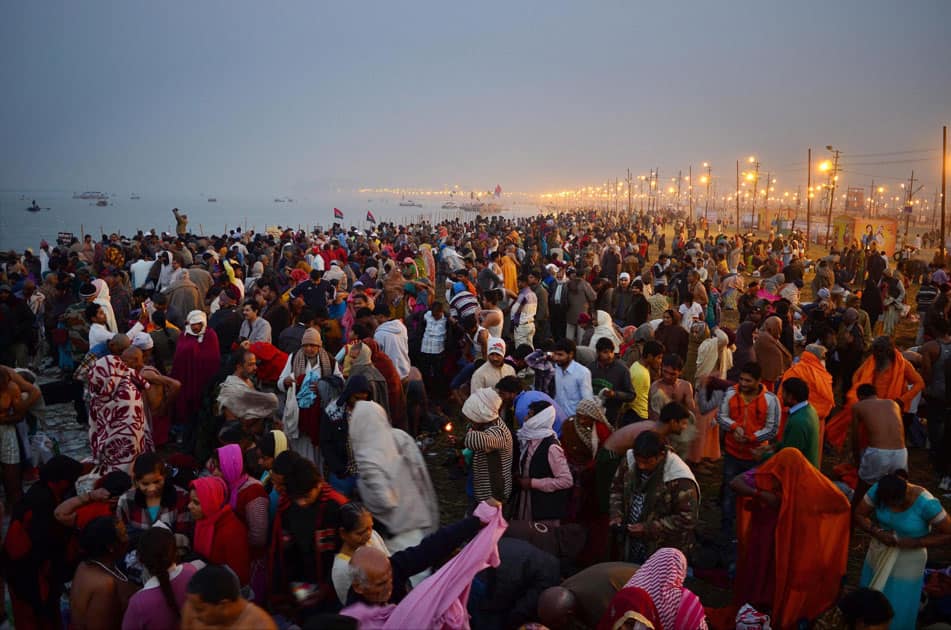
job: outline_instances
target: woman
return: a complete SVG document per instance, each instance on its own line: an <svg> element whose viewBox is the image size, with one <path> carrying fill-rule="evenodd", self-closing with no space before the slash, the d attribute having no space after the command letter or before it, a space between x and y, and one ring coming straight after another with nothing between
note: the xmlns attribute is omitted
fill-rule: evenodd
<svg viewBox="0 0 951 630"><path fill-rule="evenodd" d="M373 401L359 400L353 404L349 422L349 434L354 464L357 470L356 487L364 504L389 533L386 544L394 552L419 544L424 536L438 528L438 503L425 462L414 440L404 431L392 428L382 407Z"/></svg>
<svg viewBox="0 0 951 630"><path fill-rule="evenodd" d="M382 406L389 416L389 400L386 380L377 368L371 362L371 351L368 345L357 340L350 345L344 367L344 376L348 378L359 375L366 377L371 389L371 399Z"/></svg>
<svg viewBox="0 0 951 630"><path fill-rule="evenodd" d="M696 373L694 379L699 413L697 438L692 444L688 459L697 462L707 459L716 461L720 458L719 429L716 420L718 405L723 396L723 389L711 387L711 382L723 382L727 371L732 367L732 353L728 346L730 340L724 331L717 328L712 336L702 342L698 348Z"/></svg>
<svg viewBox="0 0 951 630"><path fill-rule="evenodd" d="M885 476L870 489L856 509L855 524L873 537L864 562L860 584L883 592L893 607L895 615L889 627L894 630L915 628L924 573L928 558L927 547L943 547L951 543L951 521L939 501L923 487L908 483L906 471L899 471Z"/></svg>
<svg viewBox="0 0 951 630"><path fill-rule="evenodd" d="M686 577L687 565L686 559L682 552L674 548L667 547L656 550L633 575L624 588L634 587L645 591L656 609L661 628L665 630L705 630L707 626L703 607L698 597L682 585Z"/></svg>
<svg viewBox="0 0 951 630"><path fill-rule="evenodd" d="M332 572L332 580L338 599L342 603L346 603L349 590L352 583L352 578L349 565L351 557L358 548L365 546L369 546L377 549L389 556L390 552L381 536L373 527L374 523L371 513L361 502L350 502L340 507L340 525L338 531L342 544L339 552L335 555Z"/></svg>
<svg viewBox="0 0 951 630"><path fill-rule="evenodd" d="M388 408L392 425L401 427L404 417L403 383L399 373L389 356L384 353L375 339L368 336L361 341L371 349L371 362L377 369L386 381L387 385Z"/></svg>
<svg viewBox="0 0 951 630"><path fill-rule="evenodd" d="M519 489L517 501L516 519L544 523L556 526L566 517L573 479L564 450L559 443L553 428L556 412L554 405L540 400L529 408L534 413L527 418L517 433L519 448L518 478L517 483Z"/></svg>
<svg viewBox="0 0 951 630"><path fill-rule="evenodd" d="M188 510L188 493L167 480L167 472L165 462L158 453L147 453L137 457L132 469L134 487L120 498L117 509L117 517L124 524L131 542L135 545L139 537L146 531L159 523L169 528L173 533L190 535L192 528L191 516Z"/></svg>
<svg viewBox="0 0 951 630"><path fill-rule="evenodd" d="M192 482L188 508L195 525L193 550L211 564L227 564L237 576L242 586L248 585L250 580L250 554L247 529L234 513L229 503L229 494L227 484L219 477L210 476L197 479Z"/></svg>
<svg viewBox="0 0 951 630"><path fill-rule="evenodd" d="M686 359L688 350L689 336L688 332L681 326L679 313L672 309L668 309L664 313L662 320L654 332L654 339L663 344L666 352L676 354L682 359Z"/></svg>
<svg viewBox="0 0 951 630"><path fill-rule="evenodd" d="M91 282L96 287L97 291L92 303L100 305L106 316L106 326L109 331L113 333L119 332L115 315L111 301L109 288L105 280L98 278Z"/></svg>
<svg viewBox="0 0 951 630"><path fill-rule="evenodd" d="M892 335L898 322L906 311L905 299L906 293L904 285L900 276L891 270L886 270L883 285L884 298L883 303L885 310L883 321L883 329L882 334L888 336Z"/></svg>
<svg viewBox="0 0 951 630"><path fill-rule="evenodd" d="M599 398L588 398L580 401L576 409L576 414L562 425L561 443L573 478L573 487L567 513L567 520L590 526L592 532L603 532L604 536L589 536L585 556L594 559L603 557L607 541L607 511L600 506L606 506L608 498L599 488L607 488L608 484L598 484L597 465L598 453L612 432Z"/></svg>
<svg viewBox="0 0 951 630"><path fill-rule="evenodd" d="M231 508L246 527L248 533L247 544L250 548L251 564L251 582L256 601L261 604L266 584L266 551L269 521L268 516L269 500L262 483L245 472L244 458L241 448L238 444L229 444L217 450L218 466L216 471L227 483L229 491L229 503Z"/></svg>
<svg viewBox="0 0 951 630"><path fill-rule="evenodd" d="M735 604L749 603L760 610L769 608L777 628L795 627L803 618L812 621L835 603L846 568L848 553L850 507L845 495L795 448L784 448L760 466L738 476L729 485L741 499L738 503L736 528L738 543L737 573L734 586Z"/></svg>
<svg viewBox="0 0 951 630"><path fill-rule="evenodd" d="M3 544L0 566L8 586L16 627L28 628L51 629L60 627L58 602L65 582L71 577L67 556L69 530L55 521L54 510L71 490L82 472L82 464L66 456L56 455L41 467L39 482L34 484L12 510L10 522Z"/></svg>
<svg viewBox="0 0 951 630"><path fill-rule="evenodd" d="M597 626L597 630L617 630L621 629L642 630L663 630L658 611L651 600L650 595L644 590L636 587L626 586L618 591L612 598L608 607Z"/></svg>
<svg viewBox="0 0 951 630"><path fill-rule="evenodd" d="M356 375L349 378L343 391L338 398L330 402L325 409L325 418L321 425L321 438L320 442L321 454L329 474L329 483L340 492L346 495L351 494L355 486L356 467L353 458L350 436L350 418L354 405L359 401L369 400L371 389L369 383L364 376Z"/></svg>
<svg viewBox="0 0 951 630"><path fill-rule="evenodd" d="M605 310L597 310L595 313L594 329L588 346L593 349L600 338L608 338L613 342L615 352L618 352L622 344L622 337L613 323L611 316Z"/></svg>
<svg viewBox="0 0 951 630"><path fill-rule="evenodd" d="M728 370L727 379L735 381L739 378L739 370L748 363L756 361L756 355L754 350L754 346L761 313L761 309L754 307L751 318L740 323L736 331L736 336L735 349L733 352L733 367Z"/></svg>
<svg viewBox="0 0 951 630"><path fill-rule="evenodd" d="M145 532L140 539L137 549L138 558L151 576L142 589L133 595L129 603L122 621L122 630L162 630L179 628L180 612L186 598L186 589L188 582L197 571L196 567L190 563L177 564L177 553L174 535L164 527L153 527Z"/></svg>
<svg viewBox="0 0 951 630"><path fill-rule="evenodd" d="M127 576L115 564L123 556L127 541L124 530L116 525L116 521L111 517L104 516L95 519L89 523L80 535L80 546L85 558L78 566L73 577L70 595L70 628L77 630L96 628L114 628L120 625L126 605L135 588Z"/></svg>

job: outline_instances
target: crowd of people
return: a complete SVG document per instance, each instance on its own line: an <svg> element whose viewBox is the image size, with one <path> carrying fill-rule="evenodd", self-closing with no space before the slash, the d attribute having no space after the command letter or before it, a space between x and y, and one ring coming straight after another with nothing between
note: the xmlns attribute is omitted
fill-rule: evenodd
<svg viewBox="0 0 951 630"><path fill-rule="evenodd" d="M176 234L104 235L6 255L0 280L0 458L8 520L0 566L17 628L431 628L646 628L669 630L739 627L915 628L918 619L941 619L941 601L920 612L929 549L951 543L951 523L940 501L922 485L929 472L909 467L908 446L928 448L937 488L951 491L951 434L944 425L951 399L951 283L942 261L890 260L872 239L813 260L799 232L763 236L714 233L672 210L648 215L579 211L550 216L345 228L203 236L189 232L187 215L175 210ZM30 436L43 428L43 405L69 403L88 432L88 456L80 461L39 449ZM703 608L690 577L732 585L733 606ZM857 537L870 540L859 582L846 579L848 555ZM918 321L917 339L905 349L894 341L902 320ZM452 489L436 492L430 470L443 463ZM719 479L719 495L701 496L703 479ZM446 501L467 506L460 519L446 518ZM920 283L915 306L907 298L911 282ZM447 443L446 462L432 460ZM812 300L801 299L809 276ZM822 466L830 452L840 464Z"/></svg>

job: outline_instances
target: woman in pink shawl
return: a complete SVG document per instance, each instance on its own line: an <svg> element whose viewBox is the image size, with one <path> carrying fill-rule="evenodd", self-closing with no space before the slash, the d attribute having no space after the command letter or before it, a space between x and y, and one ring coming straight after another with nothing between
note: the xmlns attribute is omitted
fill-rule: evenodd
<svg viewBox="0 0 951 630"><path fill-rule="evenodd" d="M687 568L686 558L678 549L668 547L659 549L638 569L624 587L638 587L648 593L657 611L664 630L704 630L708 628L703 607L698 597L683 586Z"/></svg>
<svg viewBox="0 0 951 630"><path fill-rule="evenodd" d="M229 444L217 449L217 467L216 474L224 479L228 487L230 505L235 514L246 526L250 551L251 584L255 601L264 602L267 580L266 565L269 519L268 513L269 499L262 483L246 473L243 454L239 444Z"/></svg>
<svg viewBox="0 0 951 630"><path fill-rule="evenodd" d="M185 328L178 340L171 373L171 377L181 382L182 386L176 401L175 420L177 424L189 424L201 407L204 393L206 388L220 368L221 358L217 336L214 330L208 327L206 314L198 309L188 314Z"/></svg>
<svg viewBox="0 0 951 630"><path fill-rule="evenodd" d="M93 458L97 463L97 471L104 475L115 470L127 471L132 463L139 454L154 450L151 435L148 427L142 391L148 387L145 381L118 356L108 355L95 362L90 371L88 384L90 396L89 411L89 438Z"/></svg>

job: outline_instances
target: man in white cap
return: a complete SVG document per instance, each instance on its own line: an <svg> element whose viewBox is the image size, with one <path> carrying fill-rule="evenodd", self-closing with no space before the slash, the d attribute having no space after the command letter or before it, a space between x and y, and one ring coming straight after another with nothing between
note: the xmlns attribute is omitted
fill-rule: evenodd
<svg viewBox="0 0 951 630"><path fill-rule="evenodd" d="M505 363L506 345L503 339L491 336L488 340L488 356L487 361L474 372L470 384L470 391L475 391L482 388L494 388L499 381L506 376L515 376L515 371L513 367Z"/></svg>
<svg viewBox="0 0 951 630"><path fill-rule="evenodd" d="M502 403L501 396L492 388L475 389L463 405L462 412L470 424L464 440L464 446L472 451L473 499L475 503L493 498L503 503L511 495L512 485L513 438L509 430L500 419L499 412Z"/></svg>

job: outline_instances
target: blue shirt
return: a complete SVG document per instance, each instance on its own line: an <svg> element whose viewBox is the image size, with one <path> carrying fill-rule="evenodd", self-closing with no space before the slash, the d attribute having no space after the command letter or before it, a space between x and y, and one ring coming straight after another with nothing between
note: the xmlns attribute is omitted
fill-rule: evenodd
<svg viewBox="0 0 951 630"><path fill-rule="evenodd" d="M593 397L593 393L590 372L587 368L573 360L565 370L556 364L554 369L555 377L555 402L564 414L568 417L575 415L577 405L582 399Z"/></svg>

